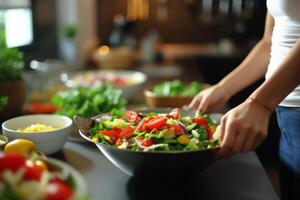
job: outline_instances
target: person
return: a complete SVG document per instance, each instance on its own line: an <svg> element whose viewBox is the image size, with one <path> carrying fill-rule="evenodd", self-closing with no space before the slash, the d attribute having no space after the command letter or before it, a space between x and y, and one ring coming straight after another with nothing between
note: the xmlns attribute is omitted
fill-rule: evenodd
<svg viewBox="0 0 300 200"><path fill-rule="evenodd" d="M265 75L265 80L246 100L236 107L230 110L222 117L220 125L221 133L220 137L221 141L221 148L216 154L221 157L227 157L240 152L247 152L255 149L263 141L267 134L269 119L275 108L281 133L280 137L279 156L279 177L281 193L281 199L286 200L300 200L300 84L300 6L300 1L286 0L267 0L267 5L268 11L266 17L264 34L262 38L243 61L241 64L214 86L204 90L195 96L189 106L192 109L202 112L212 112L222 107L235 94L247 86Z"/></svg>

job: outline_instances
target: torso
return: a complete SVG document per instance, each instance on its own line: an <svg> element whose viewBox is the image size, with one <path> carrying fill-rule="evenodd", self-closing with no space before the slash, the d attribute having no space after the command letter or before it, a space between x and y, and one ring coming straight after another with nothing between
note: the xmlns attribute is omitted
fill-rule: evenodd
<svg viewBox="0 0 300 200"><path fill-rule="evenodd" d="M268 79L286 57L297 41L300 37L300 0L267 0L267 5L269 13L273 16L275 23L273 31L272 38L271 56L266 77ZM295 90L290 93L280 104L281 106L296 107L300 107L300 84ZM300 71L299 76L300 78Z"/></svg>

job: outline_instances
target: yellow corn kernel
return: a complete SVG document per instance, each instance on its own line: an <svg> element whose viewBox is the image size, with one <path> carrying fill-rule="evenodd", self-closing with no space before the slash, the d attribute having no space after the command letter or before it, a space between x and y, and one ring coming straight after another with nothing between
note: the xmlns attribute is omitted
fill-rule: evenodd
<svg viewBox="0 0 300 200"><path fill-rule="evenodd" d="M185 145L189 144L190 139L189 138L187 135L182 135L178 137L177 140L180 144L185 144Z"/></svg>

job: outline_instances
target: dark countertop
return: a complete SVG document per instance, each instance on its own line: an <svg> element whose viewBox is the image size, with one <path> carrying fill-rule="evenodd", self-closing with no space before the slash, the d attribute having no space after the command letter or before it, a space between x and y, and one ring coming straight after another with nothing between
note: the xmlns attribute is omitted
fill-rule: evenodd
<svg viewBox="0 0 300 200"><path fill-rule="evenodd" d="M254 152L237 155L231 158L217 161L212 166L202 173L193 175L192 177L176 177L176 173L172 179L161 177L131 177L127 175L114 166L93 144L85 143L81 143L67 142L62 152L53 156L64 160L77 169L84 177L87 183L91 199L94 200L119 200L160 199L173 199L171 200L182 199L188 200L203 199L208 200L212 199L216 200L220 199L241 200L275 200L279 199L259 160ZM165 167L173 167L171 166L162 166Z"/></svg>

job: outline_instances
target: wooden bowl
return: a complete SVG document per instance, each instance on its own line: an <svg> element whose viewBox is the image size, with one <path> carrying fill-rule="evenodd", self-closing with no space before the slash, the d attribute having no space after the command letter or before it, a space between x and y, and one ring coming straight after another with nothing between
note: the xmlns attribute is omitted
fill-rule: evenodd
<svg viewBox="0 0 300 200"><path fill-rule="evenodd" d="M151 106L152 107L181 107L185 105L187 105L192 101L193 97L188 97L172 96L158 96L154 94L151 90L144 90L145 102L146 100L147 105Z"/></svg>
<svg viewBox="0 0 300 200"><path fill-rule="evenodd" d="M145 100L148 106L153 107L181 107L185 105L189 105L193 98L193 96L181 97L183 96L158 96L152 92L152 88L151 88L144 90L144 94ZM211 85L202 83L203 89L207 88Z"/></svg>

